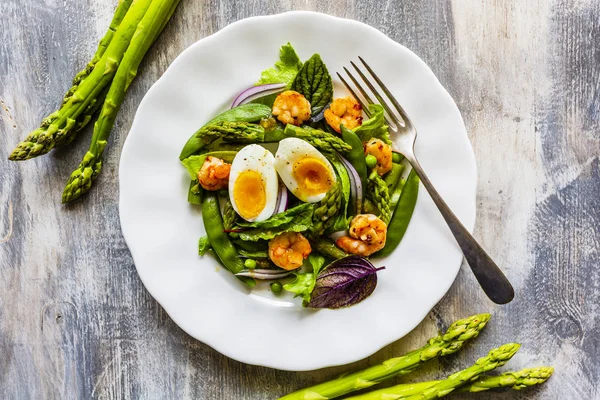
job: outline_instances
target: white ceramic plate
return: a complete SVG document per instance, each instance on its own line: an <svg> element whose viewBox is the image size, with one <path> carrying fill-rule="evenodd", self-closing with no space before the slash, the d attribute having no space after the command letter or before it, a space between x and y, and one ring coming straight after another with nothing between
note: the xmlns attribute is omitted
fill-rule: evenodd
<svg viewBox="0 0 600 400"><path fill-rule="evenodd" d="M228 108L235 95L255 82L263 69L271 67L277 59L280 46L290 41L304 60L316 52L320 53L332 75L360 55L367 60L404 106L419 132L416 151L425 170L454 211L471 230L474 224L475 212L476 168L473 153L457 106L424 62L413 53L375 29L358 22L310 12L293 12L272 16L251 18L232 24L215 34L197 42L179 56L141 102L123 150L120 166L120 213L122 230L144 285L178 325L192 336L230 357L243 362L287 370L309 370L352 362L367 356L412 331L449 289L460 267L462 255L429 196L421 189L414 215L403 241L391 256L375 263L387 267L379 276L379 283L373 295L358 305L346 309L312 311L302 308L296 298L275 296L263 289L249 290L210 257L197 256L197 240L204 232L199 208L186 202L189 177L177 158L182 146L193 132L216 114ZM335 81L337 94L342 93L342 85Z"/></svg>

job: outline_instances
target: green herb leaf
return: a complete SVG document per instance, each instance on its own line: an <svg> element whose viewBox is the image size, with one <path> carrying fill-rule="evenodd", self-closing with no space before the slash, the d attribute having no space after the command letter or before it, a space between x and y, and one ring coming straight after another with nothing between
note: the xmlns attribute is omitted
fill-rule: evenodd
<svg viewBox="0 0 600 400"><path fill-rule="evenodd" d="M303 232L309 229L312 225L313 209L312 205L306 208L302 211L295 215L293 219L289 222L281 225L269 228L256 228L240 232L238 233L240 240L248 241L269 240L282 233L287 232Z"/></svg>
<svg viewBox="0 0 600 400"><path fill-rule="evenodd" d="M198 253L201 257L202 256L210 249L211 249L211 245L209 241L208 236L204 236L199 239L198 244Z"/></svg>
<svg viewBox="0 0 600 400"><path fill-rule="evenodd" d="M307 98L311 105L311 114L315 115L322 111L326 105L330 103L333 99L333 85L331 77L319 54L314 54L310 59L306 61L296 76L292 84L291 89L303 94Z"/></svg>
<svg viewBox="0 0 600 400"><path fill-rule="evenodd" d="M289 42L280 48L280 60L275 63L275 67L266 69L261 73L261 77L256 85L275 83L284 83L289 86L302 66L302 62Z"/></svg>
<svg viewBox="0 0 600 400"><path fill-rule="evenodd" d="M285 211L285 212L277 214L263 221L253 222L238 222L238 225L242 227L266 229L271 228L278 227L282 225L287 224L293 221L296 216L305 212L313 208L312 204L306 203L301 204Z"/></svg>
<svg viewBox="0 0 600 400"><path fill-rule="evenodd" d="M308 258L308 260L314 271L295 274L296 278L295 280L283 286L284 289L295 294L295 297L302 297L304 302L308 303L310 300L311 294L315 286L317 276L325 264L326 262L326 258L319 254L315 253L311 253Z"/></svg>
<svg viewBox="0 0 600 400"><path fill-rule="evenodd" d="M384 108L378 104L370 104L369 107L372 117L362 123L363 124L353 131L358 135L362 142L365 142L372 138L378 138L390 145L392 144L389 133L388 127L385 122L384 115Z"/></svg>
<svg viewBox="0 0 600 400"><path fill-rule="evenodd" d="M313 252L309 255L308 260L311 265L313 269L313 272L315 275L319 273L324 266L327 261L327 260L323 255Z"/></svg>
<svg viewBox="0 0 600 400"><path fill-rule="evenodd" d="M305 302L310 302L310 295L314 287L316 279L314 273L306 272L308 273L299 273L295 274L296 277L294 281L293 281L284 285L282 288L295 294L295 297L302 297Z"/></svg>

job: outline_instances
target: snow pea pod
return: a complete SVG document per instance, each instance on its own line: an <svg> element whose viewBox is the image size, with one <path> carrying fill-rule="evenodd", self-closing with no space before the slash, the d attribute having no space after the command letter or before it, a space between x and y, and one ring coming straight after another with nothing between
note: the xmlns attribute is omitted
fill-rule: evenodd
<svg viewBox="0 0 600 400"><path fill-rule="evenodd" d="M364 197L364 193L367 183L367 168L366 164L363 145L359 137L352 131L348 129L343 124L341 127L341 139L352 147L351 151L345 154L345 158L349 161L356 170L360 178L363 189L363 199ZM360 213L360 210L356 211Z"/></svg>
<svg viewBox="0 0 600 400"><path fill-rule="evenodd" d="M413 169L409 175L404 186L398 203L393 214L388 227L386 243L383 249L376 253L374 257L383 257L392 253L401 241L407 229L413 214L417 200L420 180Z"/></svg>
<svg viewBox="0 0 600 400"><path fill-rule="evenodd" d="M314 237L312 235L309 239L313 250L329 258L334 259L338 259L343 258L350 255L344 251L337 246L334 241L326 237L322 236L318 236Z"/></svg>
<svg viewBox="0 0 600 400"><path fill-rule="evenodd" d="M238 251L224 231L223 225L223 221L219 205L218 196L216 192L206 191L203 197L202 204L202 216L208 239L214 251L225 267L231 272L235 274L244 270L243 260L239 256ZM251 287L255 286L256 282L253 279L245 277L239 277L244 283Z"/></svg>
<svg viewBox="0 0 600 400"><path fill-rule="evenodd" d="M402 174L404 170L404 165L402 164L392 163L392 169L384 176L384 180L388 188L389 193L392 194L397 185L401 178Z"/></svg>
<svg viewBox="0 0 600 400"><path fill-rule="evenodd" d="M198 180L192 180L189 187L188 194L188 202L192 204L199 205L201 205L202 201L202 193L203 189L199 184Z"/></svg>

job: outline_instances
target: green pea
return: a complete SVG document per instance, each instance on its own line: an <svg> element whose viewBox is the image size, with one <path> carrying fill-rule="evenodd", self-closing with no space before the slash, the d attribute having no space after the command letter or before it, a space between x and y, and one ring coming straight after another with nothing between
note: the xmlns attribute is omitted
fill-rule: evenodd
<svg viewBox="0 0 600 400"><path fill-rule="evenodd" d="M244 262L244 266L249 269L255 269L257 264L255 260L251 259L246 259Z"/></svg>
<svg viewBox="0 0 600 400"><path fill-rule="evenodd" d="M271 291L275 294L280 294L282 291L282 284L279 282L272 282L270 285Z"/></svg>
<svg viewBox="0 0 600 400"><path fill-rule="evenodd" d="M377 160L376 157L370 154L365 157L365 161L368 168L370 169L374 168L377 164Z"/></svg>
<svg viewBox="0 0 600 400"><path fill-rule="evenodd" d="M402 157L403 158L401 154L396 152L393 152L392 155L392 162L396 164L398 164L402 161Z"/></svg>

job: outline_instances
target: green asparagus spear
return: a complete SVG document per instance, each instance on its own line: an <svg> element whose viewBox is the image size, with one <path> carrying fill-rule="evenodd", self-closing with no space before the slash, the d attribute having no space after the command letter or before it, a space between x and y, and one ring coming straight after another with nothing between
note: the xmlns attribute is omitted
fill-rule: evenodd
<svg viewBox="0 0 600 400"><path fill-rule="evenodd" d="M480 376L470 383L466 378L481 370L482 366L481 361L487 359L488 364L491 360L489 355L479 360L473 366L450 376L447 380L402 384L366 393L361 395L349 397L348 400L379 400L436 399L452 393L475 393L492 389L507 388L518 390L544 383L552 374L554 368L542 367L526 369L516 372L507 372L497 376ZM498 351L504 348L507 353L504 357L511 358L519 345L510 344L494 350L490 354ZM441 389L456 384L460 386L456 389ZM507 361L506 359L499 362L494 368ZM462 382L456 377L460 376L464 378ZM494 362L490 363L493 367Z"/></svg>
<svg viewBox="0 0 600 400"><path fill-rule="evenodd" d="M313 225L310 229L313 234L320 235L329 227L335 223L335 217L340 210L342 198L342 192L341 185L338 183L330 189L322 200L317 205L314 211L313 218Z"/></svg>
<svg viewBox="0 0 600 400"><path fill-rule="evenodd" d="M96 113L99 112L104 103L109 87L106 87L102 93L97 98L93 100L83 113L82 115L77 118L77 122L76 127L63 135L64 136L57 137L56 146L64 146L68 145L76 138L79 133L91 120ZM169 12L169 16L174 12L176 5ZM164 27L164 25L169 21L165 20L160 30L161 32ZM125 14L124 10L120 19L122 20ZM104 43L104 47L108 46L108 43ZM86 77L83 76L79 78L81 80ZM77 75L74 80L74 84L77 79ZM133 0L126 0L130 3ZM155 38L156 39L160 33L160 31ZM102 41L99 46L103 46ZM68 101L68 98L62 103ZM114 29L115 29L119 26L117 25Z"/></svg>
<svg viewBox="0 0 600 400"><path fill-rule="evenodd" d="M95 54L85 68L78 73L77 73L72 82L72 86L65 95L62 102L61 107L67 103L76 90L81 81L87 77L93 70L96 64L103 56L115 33L125 16L130 7L133 0L120 0L114 13L113 18L105 35L100 41Z"/></svg>
<svg viewBox="0 0 600 400"><path fill-rule="evenodd" d="M406 400L430 400L439 398L444 396L451 392L458 387L476 378L483 373L493 370L498 367L502 366L514 356L520 347L520 345L515 343L508 343L496 349L491 350L488 355L477 360L474 365L464 370L451 375L446 379L431 387L426 389L420 393L412 396L406 397Z"/></svg>
<svg viewBox="0 0 600 400"><path fill-rule="evenodd" d="M76 128L78 119L98 97L102 95L105 89L111 82L137 28L138 24L144 16L152 0L134 0L107 47L106 50L89 75L78 84L77 88L64 105L58 110L43 120L41 127L30 133L24 141L18 144L9 157L12 161L29 159L49 152L59 142L66 141L65 137L69 136L72 129Z"/></svg>
<svg viewBox="0 0 600 400"><path fill-rule="evenodd" d="M90 147L79 166L71 175L64 190L62 198L63 203L71 201L81 196L89 190L92 183L100 173L102 166L102 155L117 114L126 92L137 73L138 66L165 23L171 16L179 0L154 0L141 20L117 70L98 119L95 125ZM136 6L135 2L132 9Z"/></svg>
<svg viewBox="0 0 600 400"><path fill-rule="evenodd" d="M345 143L341 138L328 132L308 127L299 127L289 124L288 124L283 131L277 130L265 133L265 141L270 142L279 141L284 138L293 137L302 139L308 142L315 147L323 152L330 153L338 152L343 153L349 152L352 148L349 144Z"/></svg>
<svg viewBox="0 0 600 400"><path fill-rule="evenodd" d="M474 381L468 383L458 388L450 393L475 393L495 389L507 389L520 390L542 384L547 381L553 372L553 367L541 367L529 368L514 372L506 372L496 376L481 376ZM356 400L383 400L404 399L407 397L419 394L425 390L441 382L442 381L430 381L416 383L402 384L356 396L349 398Z"/></svg>
<svg viewBox="0 0 600 400"><path fill-rule="evenodd" d="M376 205L379 212L379 217L386 225L389 223L391 216L390 199L390 195L387 184L385 182L379 175L376 170L373 170L368 179L369 193L372 200Z"/></svg>
<svg viewBox="0 0 600 400"><path fill-rule="evenodd" d="M318 252L327 257L333 259L338 259L346 257L350 255L338 247L330 238L322 236L317 236L309 235L309 240L314 251Z"/></svg>
<svg viewBox="0 0 600 400"><path fill-rule="evenodd" d="M237 215L230 200L226 199L224 202L223 210L222 215L223 213L223 221L224 229L227 230L231 230L235 224L237 217Z"/></svg>
<svg viewBox="0 0 600 400"><path fill-rule="evenodd" d="M261 104L256 104L248 103L228 110L218 115L209 121L190 137L184 146L180 154L179 159L184 160L192 155L197 154L206 147L208 151L221 150L222 141L207 141L204 137L204 130L207 126L216 124L223 121L234 122L255 122L268 117L271 112L271 108ZM213 144L217 146L212 148Z"/></svg>
<svg viewBox="0 0 600 400"><path fill-rule="evenodd" d="M514 372L507 372L497 376L481 376L475 380L455 390L454 393L473 393L500 388L508 388L516 390L520 390L546 382L555 370L551 367L543 366L541 367L529 368Z"/></svg>
<svg viewBox="0 0 600 400"><path fill-rule="evenodd" d="M332 399L354 391L367 388L394 376L409 373L428 360L454 353L460 349L465 341L475 338L488 322L491 314L479 314L454 322L448 329L445 334L430 339L426 345L403 356L394 358L386 361L381 364L320 384L298 391L280 398L280 400Z"/></svg>

